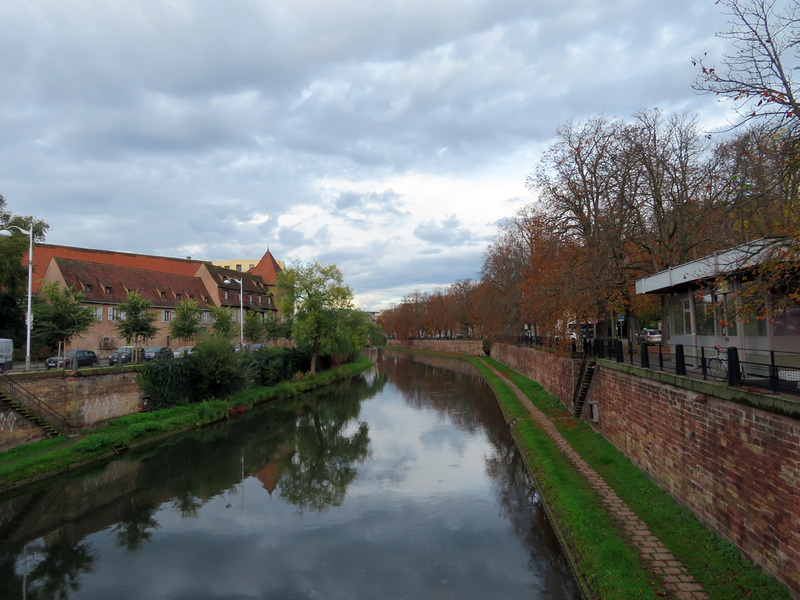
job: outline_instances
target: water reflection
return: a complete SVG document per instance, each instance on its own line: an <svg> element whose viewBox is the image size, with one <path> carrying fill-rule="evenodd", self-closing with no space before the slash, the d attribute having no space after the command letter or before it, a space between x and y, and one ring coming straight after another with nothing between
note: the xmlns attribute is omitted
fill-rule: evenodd
<svg viewBox="0 0 800 600"><path fill-rule="evenodd" d="M248 598L452 598L504 597L539 591L547 598L579 598L555 538L490 391L466 364L423 360L387 353L379 356L377 368L353 383L288 402L278 403L225 424L200 430L85 473L0 502L0 598L57 598L231 597Z"/></svg>

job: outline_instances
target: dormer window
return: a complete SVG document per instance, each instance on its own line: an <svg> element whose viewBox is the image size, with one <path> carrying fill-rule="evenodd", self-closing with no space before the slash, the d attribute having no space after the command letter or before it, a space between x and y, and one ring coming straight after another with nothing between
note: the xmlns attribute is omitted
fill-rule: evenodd
<svg viewBox="0 0 800 600"><path fill-rule="evenodd" d="M181 300L181 293L176 293L175 296L176 296L176 300Z"/></svg>
<svg viewBox="0 0 800 600"><path fill-rule="evenodd" d="M167 295L166 292L162 291L163 292L160 292L161 299L166 299Z"/></svg>
<svg viewBox="0 0 800 600"><path fill-rule="evenodd" d="M92 292L92 284L84 284L84 290L87 294Z"/></svg>
<svg viewBox="0 0 800 600"><path fill-rule="evenodd" d="M106 286L105 289L105 295L109 296L112 295L113 291L112 287L108 286Z"/></svg>

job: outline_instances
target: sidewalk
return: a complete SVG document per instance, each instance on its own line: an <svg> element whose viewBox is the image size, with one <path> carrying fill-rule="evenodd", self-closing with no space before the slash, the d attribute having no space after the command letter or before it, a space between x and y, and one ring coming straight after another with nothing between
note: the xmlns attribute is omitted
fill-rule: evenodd
<svg viewBox="0 0 800 600"><path fill-rule="evenodd" d="M648 563L652 572L660 575L664 583L664 588L674 593L675 597L680 600L709 600L709 595L681 563L675 559L661 540L651 532L645 523L641 521L605 482L600 476L578 453L561 434L551 420L535 406L531 402L514 384L490 365L485 363L499 379L507 385L531 415L535 422L568 458L580 475L585 479L600 498L604 507L617 523L620 529L638 550L642 559Z"/></svg>

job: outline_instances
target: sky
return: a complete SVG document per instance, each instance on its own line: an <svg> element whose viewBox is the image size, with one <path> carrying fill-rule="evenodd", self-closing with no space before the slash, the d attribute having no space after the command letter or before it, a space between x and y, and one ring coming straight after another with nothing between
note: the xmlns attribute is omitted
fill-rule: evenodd
<svg viewBox="0 0 800 600"><path fill-rule="evenodd" d="M691 57L722 55L726 42L714 34L726 28L726 18L713 0L327 0L29 0L0 2L0 190L11 213L36 216L49 224L46 243L205 260L260 258L267 249L286 263L318 261L339 266L361 309L387 309L411 292L444 288L458 280L479 278L483 255L502 221L536 198L524 183L561 124L601 114L626 119L641 109L696 113L701 128L713 130L731 118L732 107L691 89L697 73Z"/></svg>

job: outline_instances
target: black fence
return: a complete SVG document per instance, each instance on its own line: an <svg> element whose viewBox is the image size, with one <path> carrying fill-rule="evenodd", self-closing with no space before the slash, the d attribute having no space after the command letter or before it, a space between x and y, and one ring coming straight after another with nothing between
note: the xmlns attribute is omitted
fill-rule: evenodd
<svg viewBox="0 0 800 600"><path fill-rule="evenodd" d="M672 372L679 375L694 376L707 380L724 382L731 386L755 388L776 393L800 395L800 353L770 351L755 349L740 349L736 347L687 347L677 344L672 347L646 343L636 344L618 339L614 340L593 340L585 342L583 348L585 352L590 352L599 358L605 358L642 367Z"/></svg>

